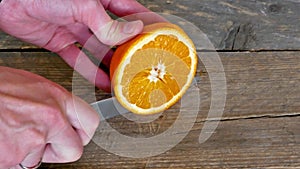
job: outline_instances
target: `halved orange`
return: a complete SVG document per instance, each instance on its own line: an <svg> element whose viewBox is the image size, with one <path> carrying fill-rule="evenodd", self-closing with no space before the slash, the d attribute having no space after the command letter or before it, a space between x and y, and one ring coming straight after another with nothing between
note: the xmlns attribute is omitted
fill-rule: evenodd
<svg viewBox="0 0 300 169"><path fill-rule="evenodd" d="M189 87L193 79L196 72L197 62L197 56L195 47L192 41L182 29L176 25L169 23L157 23L145 26L142 33L129 41L117 47L112 59L110 69L110 76L112 81L113 91L117 99L122 106L134 113L146 115L147 114L154 114L166 110L180 99Z"/></svg>

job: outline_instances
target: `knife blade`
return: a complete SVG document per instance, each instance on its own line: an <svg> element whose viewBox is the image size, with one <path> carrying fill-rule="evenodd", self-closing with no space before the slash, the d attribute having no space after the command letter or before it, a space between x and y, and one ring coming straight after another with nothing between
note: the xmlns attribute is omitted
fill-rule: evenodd
<svg viewBox="0 0 300 169"><path fill-rule="evenodd" d="M93 110L97 111L100 116L100 121L103 121L114 117L123 114L130 113L130 111L129 111L122 106L121 105L114 96L111 98L105 99L89 104L95 109Z"/></svg>

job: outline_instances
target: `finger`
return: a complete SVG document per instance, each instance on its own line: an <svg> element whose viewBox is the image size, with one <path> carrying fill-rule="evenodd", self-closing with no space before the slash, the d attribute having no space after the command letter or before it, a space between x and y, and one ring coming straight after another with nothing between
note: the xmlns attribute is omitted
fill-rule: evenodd
<svg viewBox="0 0 300 169"><path fill-rule="evenodd" d="M32 167L38 165L42 160L42 159L44 152L45 147L43 147L46 145L42 145L44 146L34 147L36 148L30 152L20 164L23 166L28 167Z"/></svg>
<svg viewBox="0 0 300 169"><path fill-rule="evenodd" d="M103 64L107 67L111 66L110 65L111 57L113 53L113 50L109 46L102 44L104 43L99 42L96 36L94 34L87 39L85 39L85 43L82 44L84 48L88 50L93 56L94 57L99 61L99 65L98 63L99 66L101 62Z"/></svg>
<svg viewBox="0 0 300 169"><path fill-rule="evenodd" d="M135 20L139 20L143 21L145 25L158 22L167 22L167 20L155 13L150 10L135 0L101 0L101 1L105 8L106 9L118 16L121 17L126 20L131 21Z"/></svg>
<svg viewBox="0 0 300 169"><path fill-rule="evenodd" d="M135 36L141 32L143 28L143 22L139 21L124 22L112 21L108 23L107 23L98 30L99 31L94 34L105 44L114 46L115 45L119 45L127 41Z"/></svg>
<svg viewBox="0 0 300 169"><path fill-rule="evenodd" d="M106 66L107 67L111 66L110 65L111 56L113 52L109 46L105 45L99 41L95 35L91 32L87 26L79 23L75 23L77 24L74 24L67 26L67 28L74 36L81 45L90 52L93 56L94 57L98 59L99 63L98 66L100 63L100 62Z"/></svg>
<svg viewBox="0 0 300 169"><path fill-rule="evenodd" d="M74 43L76 40L72 32L64 27L60 27L60 28L56 30L56 32L50 41L44 46L43 47L47 49L57 53L58 54L73 68L89 81L97 86L107 92L110 92L110 81L108 76L104 71L100 69L93 63L91 61Z"/></svg>
<svg viewBox="0 0 300 169"><path fill-rule="evenodd" d="M100 41L105 44L108 45L112 46L121 44L140 33L141 32L143 28L143 24L141 21L123 22L119 22L115 21L110 18L101 4L96 1L87 1L83 8L83 6L78 6L78 9L79 13L76 13L76 19L85 24L89 27Z"/></svg>
<svg viewBox="0 0 300 169"><path fill-rule="evenodd" d="M100 69L93 63L91 61L76 45L72 44L58 52L59 55L72 67L77 71L84 77L89 81L97 86L107 92L110 92L110 88L111 89L109 76L102 70Z"/></svg>
<svg viewBox="0 0 300 169"><path fill-rule="evenodd" d="M52 163L59 163L72 162L78 160L81 156L83 152L83 145L80 138L76 132L75 132L71 126L67 125L63 130L56 135L49 139L47 146L46 144L44 155L42 160L43 162Z"/></svg>
<svg viewBox="0 0 300 169"><path fill-rule="evenodd" d="M137 13L129 15L123 16L122 19L128 21L141 20L145 26L146 25L147 25L160 22L169 22L161 16L153 12L144 12L142 13Z"/></svg>
<svg viewBox="0 0 300 169"><path fill-rule="evenodd" d="M115 14L119 16L132 15L130 14L145 12L150 12L150 10L139 3L135 0L100 0L103 5L105 9L109 10Z"/></svg>
<svg viewBox="0 0 300 169"><path fill-rule="evenodd" d="M76 96L74 96L68 100L66 106L66 113L69 121L82 140L83 145L85 145L89 143L89 142L92 138L99 124L99 116L92 107L81 99Z"/></svg>

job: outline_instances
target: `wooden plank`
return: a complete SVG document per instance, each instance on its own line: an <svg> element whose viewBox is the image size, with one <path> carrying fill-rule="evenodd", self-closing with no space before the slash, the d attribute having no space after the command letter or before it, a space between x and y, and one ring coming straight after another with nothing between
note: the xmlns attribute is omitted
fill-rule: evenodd
<svg viewBox="0 0 300 169"><path fill-rule="evenodd" d="M274 118L242 119L230 121L222 121L210 139L206 142L202 144L197 143L202 124L201 123L195 124L194 128L184 140L174 148L158 156L138 159L121 157L107 152L92 142L86 148L83 156L78 162L67 164L43 164L43 168L47 169L58 168L94 169L115 168L219 168L280 168L300 168L300 132L299 128L300 122L300 116L297 117Z"/></svg>
<svg viewBox="0 0 300 169"><path fill-rule="evenodd" d="M208 36L210 40L218 50L300 50L300 5L299 0L267 0L248 1L216 0L174 0L162 1L138 0L153 11L175 15L185 19L191 22L201 29ZM32 48L36 48L29 44L21 42L2 33L0 33L0 49L9 49ZM201 49L201 44L197 47Z"/></svg>
<svg viewBox="0 0 300 169"><path fill-rule="evenodd" d="M176 0L160 1L138 0L143 4L156 12L167 13L181 17L193 23L209 36L217 50L283 50L292 49L296 50L300 49L300 10L299 12L300 6L299 0L287 0L283 1L279 0L265 0L247 1L217 0Z"/></svg>
<svg viewBox="0 0 300 169"><path fill-rule="evenodd" d="M38 48L37 46L24 42L3 32L2 32L0 28L0 49L11 49L9 50L16 49L16 50L23 49L27 49Z"/></svg>
<svg viewBox="0 0 300 169"><path fill-rule="evenodd" d="M206 69L201 62L197 72L197 77L200 90L201 101L200 110L195 124L185 139L172 149L160 155L154 157L137 159L121 157L110 153L93 143L88 145L83 156L78 162L67 164L44 164L42 168L197 168L201 167L220 168L257 168L268 167L289 168L300 167L300 132L299 128L300 118L300 52L256 52L228 53L219 53L224 67L227 84L227 98L224 113L220 124L209 140L199 145L198 140L202 127L205 122L211 99L210 76L207 72L210 65L206 65ZM64 63L56 54L45 52L14 52L0 52L0 65L23 69L34 72L62 85L70 91L72 90L72 80L79 81L77 88L79 96L89 102L94 99L89 90L94 87L75 73L75 80L73 77L73 70ZM108 121L111 126L121 133L133 137L152 137L167 130L176 120L178 113L178 107L174 106L170 111L164 113L156 120L150 123L141 124L127 120L123 117L117 117ZM98 99L110 96L97 89L96 94ZM199 56L205 57L209 53L201 52Z"/></svg>
<svg viewBox="0 0 300 169"><path fill-rule="evenodd" d="M300 52L264 52L260 53L219 53L225 70L227 85L227 96L226 105L224 113L224 117L234 117L263 115L267 116L271 116L274 114L286 112L300 112L300 106L299 102L300 98L300 72L299 74L300 66ZM210 104L205 105L205 101L209 102L209 89L209 85L206 84L206 79L199 83L203 87L202 91L208 91L205 96L200 99L203 101L203 109Z"/></svg>
<svg viewBox="0 0 300 169"><path fill-rule="evenodd" d="M300 52L278 52L240 53L226 53L219 53L225 71L227 86L227 98L223 116L224 119L229 118L264 116L279 116L288 113L292 114L300 112L300 72ZM76 93L88 102L92 102L95 98L91 91L94 87L75 72L60 58L56 55L52 53L42 52L26 53L28 52L20 53L2 52L0 55L0 65L18 68L28 70L41 75L49 79L62 85L70 91L72 90L72 77L76 88ZM201 61L197 72L198 86L200 90L200 101L201 99L199 119L205 119L211 103L211 86L209 74ZM108 97L110 95L97 90L96 96L98 99ZM199 52L199 56L204 56L208 53L203 52Z"/></svg>

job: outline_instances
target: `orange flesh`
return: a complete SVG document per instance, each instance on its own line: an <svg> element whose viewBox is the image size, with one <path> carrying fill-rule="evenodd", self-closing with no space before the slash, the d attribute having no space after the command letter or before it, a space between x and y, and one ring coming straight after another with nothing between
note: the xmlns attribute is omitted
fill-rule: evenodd
<svg viewBox="0 0 300 169"><path fill-rule="evenodd" d="M180 91L187 81L191 66L191 60L188 47L174 36L162 35L158 35L154 40L146 44L140 49L135 52L131 58L130 64L126 65L121 82L122 87L122 93L129 102L141 108L146 109L160 106L172 99Z"/></svg>

